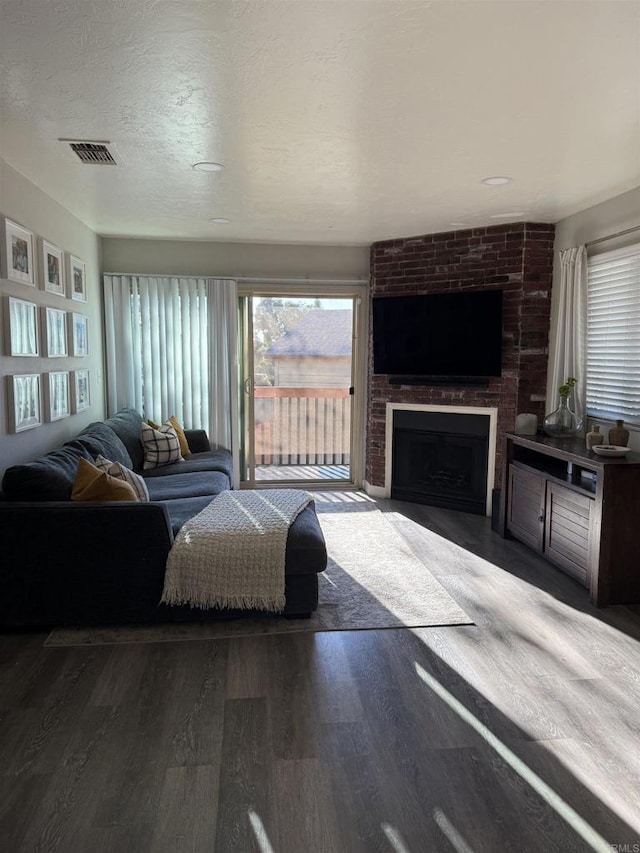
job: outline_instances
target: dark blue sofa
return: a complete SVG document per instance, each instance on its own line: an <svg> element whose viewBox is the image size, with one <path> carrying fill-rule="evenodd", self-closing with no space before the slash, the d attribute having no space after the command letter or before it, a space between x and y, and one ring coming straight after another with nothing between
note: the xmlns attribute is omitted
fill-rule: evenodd
<svg viewBox="0 0 640 853"><path fill-rule="evenodd" d="M205 431L186 430L191 453L184 461L143 472L143 449L140 437L142 418L134 409L124 409L105 421L91 424L73 440L30 463L13 466L4 473L0 503L0 534L2 545L0 627L8 628L199 620L242 615L247 611L204 610L160 605L166 559L174 537L182 524L232 485L232 460L228 450L211 450ZM318 573L324 570L328 557L313 503L292 523L287 543L285 569L286 616L307 616L318 607ZM150 502L77 503L70 498L79 458L93 460L100 454L143 474L150 494Z"/></svg>

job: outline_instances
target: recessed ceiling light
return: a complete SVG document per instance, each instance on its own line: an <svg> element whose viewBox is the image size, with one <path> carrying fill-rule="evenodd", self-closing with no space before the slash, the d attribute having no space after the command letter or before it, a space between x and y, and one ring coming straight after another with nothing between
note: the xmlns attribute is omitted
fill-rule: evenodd
<svg viewBox="0 0 640 853"><path fill-rule="evenodd" d="M227 224L231 222L232 221L228 218L220 217L215 217L210 219L210 221L216 224Z"/></svg>
<svg viewBox="0 0 640 853"><path fill-rule="evenodd" d="M464 222L450 222L450 226L459 229L467 228L471 227Z"/></svg>
<svg viewBox="0 0 640 853"><path fill-rule="evenodd" d="M509 212L505 213L491 214L491 218L497 219L514 218L519 218L524 216L524 212Z"/></svg>
<svg viewBox="0 0 640 853"><path fill-rule="evenodd" d="M208 161L202 161L197 163L193 164L192 168L199 171L212 172L222 171L226 167L219 163Z"/></svg>
<svg viewBox="0 0 640 853"><path fill-rule="evenodd" d="M513 182L513 178L506 176L490 176L482 179L481 183L490 186L498 186L507 184Z"/></svg>

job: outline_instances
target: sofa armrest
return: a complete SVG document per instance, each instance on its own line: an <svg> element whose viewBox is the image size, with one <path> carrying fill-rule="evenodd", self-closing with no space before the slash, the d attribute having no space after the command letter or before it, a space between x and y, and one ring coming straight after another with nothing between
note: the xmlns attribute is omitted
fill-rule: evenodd
<svg viewBox="0 0 640 853"><path fill-rule="evenodd" d="M143 600L158 603L162 590L166 560L173 540L167 507L162 502L126 502L100 503L62 502L23 503L0 502L0 539L2 546L0 625L8 626L83 623L83 617L90 615L93 622L102 617L109 622L115 605Z"/></svg>
<svg viewBox="0 0 640 853"><path fill-rule="evenodd" d="M205 430L185 429L185 434L191 453L204 452L211 450L211 447L208 436Z"/></svg>

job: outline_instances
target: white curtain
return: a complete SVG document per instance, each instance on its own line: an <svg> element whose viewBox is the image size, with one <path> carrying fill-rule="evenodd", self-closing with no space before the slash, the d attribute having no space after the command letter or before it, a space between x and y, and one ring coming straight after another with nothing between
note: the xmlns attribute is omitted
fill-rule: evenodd
<svg viewBox="0 0 640 853"><path fill-rule="evenodd" d="M206 429L213 445L234 449L237 413L236 348L237 336L236 281L220 279L105 275L104 282L108 413L112 414L124 406L135 407L146 417L160 422L172 414L188 428Z"/></svg>
<svg viewBox="0 0 640 853"><path fill-rule="evenodd" d="M239 439L238 416L238 323L237 286L235 281L222 279L207 279L208 302L209 358L210 369L208 395L209 403L208 431L211 442L217 446L231 449L233 455L235 487L239 485Z"/></svg>
<svg viewBox="0 0 640 853"><path fill-rule="evenodd" d="M555 345L553 350L547 390L547 411L554 409L558 403L558 388L563 385L567 377L572 376L578 380L573 392L573 408L580 421L584 421L585 412L586 384L586 311L587 289L587 255L585 245L560 251L560 277L557 316L555 330Z"/></svg>

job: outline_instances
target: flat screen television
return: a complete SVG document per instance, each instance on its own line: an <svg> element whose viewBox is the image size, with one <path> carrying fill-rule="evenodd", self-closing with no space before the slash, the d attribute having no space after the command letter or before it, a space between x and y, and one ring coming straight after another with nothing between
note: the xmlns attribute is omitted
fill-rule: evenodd
<svg viewBox="0 0 640 853"><path fill-rule="evenodd" d="M374 373L440 379L496 377L501 375L502 347L502 312L503 292L499 290L476 291L393 297L377 297L373 299L373 339Z"/></svg>

